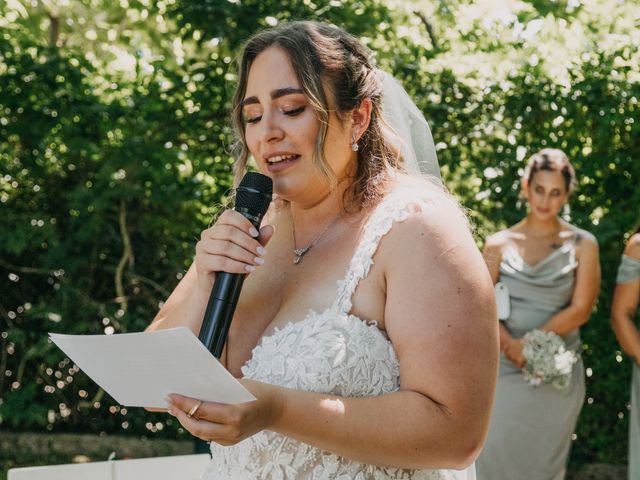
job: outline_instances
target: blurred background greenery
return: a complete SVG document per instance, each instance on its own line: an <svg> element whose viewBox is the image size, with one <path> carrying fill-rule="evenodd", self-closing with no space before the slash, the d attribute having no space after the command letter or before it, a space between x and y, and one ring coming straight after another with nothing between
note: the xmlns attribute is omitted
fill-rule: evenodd
<svg viewBox="0 0 640 480"><path fill-rule="evenodd" d="M626 234L640 217L640 129L638 111L640 92L640 10L635 2L612 0L276 0L0 0L0 431L101 433L171 439L189 438L168 416L120 407L47 340L47 332L106 334L143 330L190 263L196 239L226 196L232 182L228 109L235 82L234 62L242 42L257 30L290 19L318 19L338 24L361 38L376 53L378 64L398 77L430 121L446 185L470 212L479 246L487 235L517 221L526 211L518 199L518 180L527 157L544 146L563 148L578 170L579 184L565 218L597 235L601 248L603 283L598 306L583 332L588 391L574 441L571 463L626 463L630 365L616 343L609 326L609 310L615 272Z"/></svg>

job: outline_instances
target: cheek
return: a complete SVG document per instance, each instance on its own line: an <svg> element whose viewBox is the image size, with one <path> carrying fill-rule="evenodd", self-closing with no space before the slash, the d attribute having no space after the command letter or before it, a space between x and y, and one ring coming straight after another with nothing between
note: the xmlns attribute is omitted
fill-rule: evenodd
<svg viewBox="0 0 640 480"><path fill-rule="evenodd" d="M258 143L255 134L253 133L251 128L249 128L245 130L245 141L250 152L254 156L258 154L257 149Z"/></svg>
<svg viewBox="0 0 640 480"><path fill-rule="evenodd" d="M558 196L553 199L554 204L558 205L558 207L560 207L565 203L567 199L563 196Z"/></svg>
<svg viewBox="0 0 640 480"><path fill-rule="evenodd" d="M315 147L316 141L320 132L320 126L317 120L313 117L311 118L307 117L300 122L291 126L289 130L291 137L298 146L314 151Z"/></svg>
<svg viewBox="0 0 640 480"><path fill-rule="evenodd" d="M527 198L529 201L530 202L534 202L539 200L541 196L537 192L533 191L529 191Z"/></svg>

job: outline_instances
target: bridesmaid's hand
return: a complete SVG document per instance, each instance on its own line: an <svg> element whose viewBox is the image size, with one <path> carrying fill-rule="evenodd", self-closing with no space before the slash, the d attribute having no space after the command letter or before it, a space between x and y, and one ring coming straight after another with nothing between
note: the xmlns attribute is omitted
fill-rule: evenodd
<svg viewBox="0 0 640 480"><path fill-rule="evenodd" d="M205 441L212 441L224 446L234 445L243 440L273 425L281 415L283 399L282 389L268 384L246 379L239 380L258 400L235 405L212 402L203 402L192 417L186 414L198 403L197 399L172 394L167 398L169 413L176 417L183 427L193 435Z"/></svg>
<svg viewBox="0 0 640 480"><path fill-rule="evenodd" d="M511 339L505 346L503 350L505 357L514 364L517 368L523 368L526 364L526 360L523 355L523 343L521 339Z"/></svg>

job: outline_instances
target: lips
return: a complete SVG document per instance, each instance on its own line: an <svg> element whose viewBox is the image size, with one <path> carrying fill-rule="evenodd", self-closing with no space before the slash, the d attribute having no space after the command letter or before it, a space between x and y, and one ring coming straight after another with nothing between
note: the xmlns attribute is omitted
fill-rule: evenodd
<svg viewBox="0 0 640 480"><path fill-rule="evenodd" d="M300 157L299 155L295 154L288 154L284 155L275 155L270 157L266 160L268 164L272 165L283 162L288 162L296 159Z"/></svg>
<svg viewBox="0 0 640 480"><path fill-rule="evenodd" d="M278 173L282 171L288 170L290 166L294 165L294 164L301 159L301 155L293 153L285 152L279 151L281 152L272 152L263 156L268 172L273 173Z"/></svg>

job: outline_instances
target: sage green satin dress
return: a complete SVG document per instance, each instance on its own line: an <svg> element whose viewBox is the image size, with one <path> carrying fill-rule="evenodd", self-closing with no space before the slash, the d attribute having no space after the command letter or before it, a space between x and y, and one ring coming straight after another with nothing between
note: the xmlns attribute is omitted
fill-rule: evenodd
<svg viewBox="0 0 640 480"><path fill-rule="evenodd" d="M547 383L534 388L524 380L522 371L502 356L495 400L487 441L476 465L478 480L564 480L572 436L585 396L584 368L581 358L574 366L570 385L564 390L559 390ZM527 332L543 325L555 314L569 305L573 293L577 263L574 237L534 266L527 265L515 249L509 248L502 255L499 280L508 286L510 302L510 317L503 322L513 337L520 338ZM575 330L564 338L568 348L579 351L580 345L579 331Z"/></svg>
<svg viewBox="0 0 640 480"><path fill-rule="evenodd" d="M640 375L640 369L637 364L634 364L633 369L631 387L631 408L629 432L628 475L629 480L640 480ZM616 281L618 284L634 282L640 279L640 260L624 255L623 254Z"/></svg>

